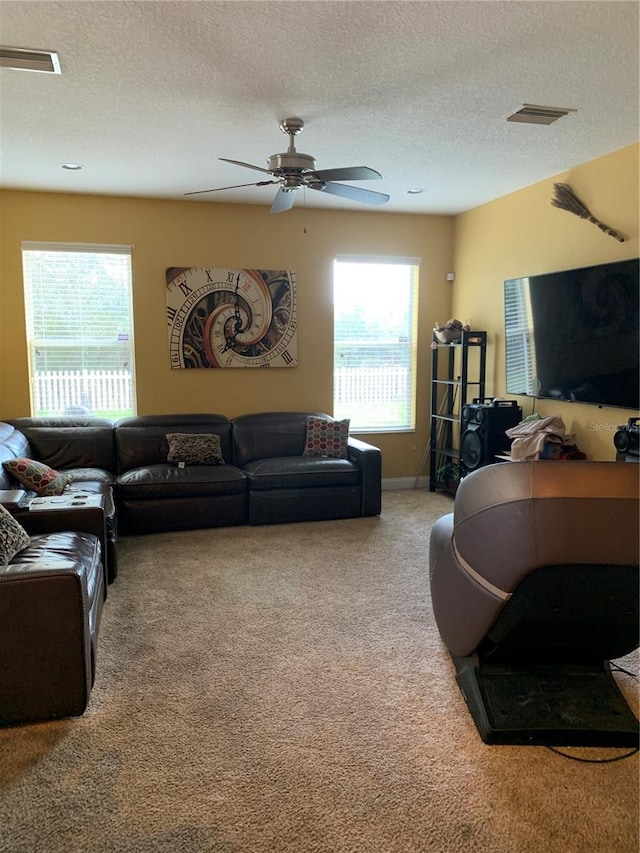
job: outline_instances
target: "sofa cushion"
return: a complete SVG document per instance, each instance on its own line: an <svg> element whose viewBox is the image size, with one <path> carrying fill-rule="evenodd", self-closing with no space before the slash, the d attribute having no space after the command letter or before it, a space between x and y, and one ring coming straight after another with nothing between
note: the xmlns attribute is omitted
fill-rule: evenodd
<svg viewBox="0 0 640 853"><path fill-rule="evenodd" d="M68 476L70 484L82 484L86 482L98 483L104 485L111 485L115 483L116 479L115 475L106 470L98 468L72 468L70 469L65 469L62 473Z"/></svg>
<svg viewBox="0 0 640 853"><path fill-rule="evenodd" d="M118 473L122 474L130 470L167 463L168 446L167 433L216 434L220 439L222 456L227 461L232 461L231 438L231 423L224 415L196 413L181 415L150 415L121 419L115 423L115 433Z"/></svg>
<svg viewBox="0 0 640 853"><path fill-rule="evenodd" d="M257 490L327 486L358 486L360 482L360 471L356 465L345 459L300 456L291 458L287 456L257 460L246 465L243 469L248 478L250 490Z"/></svg>
<svg viewBox="0 0 640 853"><path fill-rule="evenodd" d="M303 454L305 456L337 458L344 459L348 458L349 419L335 420L328 418L313 416L309 416L307 420L305 448Z"/></svg>
<svg viewBox="0 0 640 853"><path fill-rule="evenodd" d="M31 450L29 455L58 470L74 468L93 467L115 472L115 449L113 424L110 420L98 418L50 417L23 417L9 421L16 429L25 435L28 440Z"/></svg>
<svg viewBox="0 0 640 853"><path fill-rule="evenodd" d="M224 464L219 436L215 434L199 433L168 433L166 436L168 444L167 462L182 463L186 465L219 465Z"/></svg>
<svg viewBox="0 0 640 853"><path fill-rule="evenodd" d="M233 421L234 464L243 468L252 461L274 457L302 456L305 447L307 418L311 415L324 418L330 417L324 413L304 412L268 412L237 416Z"/></svg>
<svg viewBox="0 0 640 853"><path fill-rule="evenodd" d="M62 473L41 462L23 457L19 457L2 463L4 468L27 489L35 491L38 496L53 496L62 494L69 481L68 475Z"/></svg>
<svg viewBox="0 0 640 853"><path fill-rule="evenodd" d="M171 498L238 494L246 491L247 481L243 472L231 465L202 466L193 466L182 468L166 463L129 470L118 477L117 491L120 498Z"/></svg>
<svg viewBox="0 0 640 853"><path fill-rule="evenodd" d="M21 524L0 504L0 566L6 566L16 554L30 544L30 536Z"/></svg>

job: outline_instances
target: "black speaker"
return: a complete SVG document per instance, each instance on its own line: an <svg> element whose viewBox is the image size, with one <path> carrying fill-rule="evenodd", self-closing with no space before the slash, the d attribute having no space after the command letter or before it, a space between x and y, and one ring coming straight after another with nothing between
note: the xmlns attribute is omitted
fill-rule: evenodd
<svg viewBox="0 0 640 853"><path fill-rule="evenodd" d="M475 398L472 403L463 405L461 418L460 461L463 475L496 461L495 455L509 450L512 441L504 434L506 430L515 426L522 421L522 408L514 401L492 399L488 402Z"/></svg>
<svg viewBox="0 0 640 853"><path fill-rule="evenodd" d="M627 424L619 426L617 432L613 435L613 440L616 451L616 461L627 461L640 462L640 418L630 418Z"/></svg>

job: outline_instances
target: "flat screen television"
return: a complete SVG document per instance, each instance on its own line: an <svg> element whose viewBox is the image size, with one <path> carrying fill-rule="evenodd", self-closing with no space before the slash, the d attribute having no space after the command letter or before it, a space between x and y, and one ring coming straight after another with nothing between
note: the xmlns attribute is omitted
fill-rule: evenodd
<svg viewBox="0 0 640 853"><path fill-rule="evenodd" d="M632 259L587 267L506 280L504 284L506 369L506 393L640 410L639 259Z"/></svg>

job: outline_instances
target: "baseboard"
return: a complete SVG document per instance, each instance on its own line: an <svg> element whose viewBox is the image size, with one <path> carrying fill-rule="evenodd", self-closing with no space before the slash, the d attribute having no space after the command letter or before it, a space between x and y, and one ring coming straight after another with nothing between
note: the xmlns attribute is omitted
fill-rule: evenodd
<svg viewBox="0 0 640 853"><path fill-rule="evenodd" d="M386 478L382 479L382 491L419 488L420 489L429 487L429 477L425 476L420 476L416 482L416 477Z"/></svg>

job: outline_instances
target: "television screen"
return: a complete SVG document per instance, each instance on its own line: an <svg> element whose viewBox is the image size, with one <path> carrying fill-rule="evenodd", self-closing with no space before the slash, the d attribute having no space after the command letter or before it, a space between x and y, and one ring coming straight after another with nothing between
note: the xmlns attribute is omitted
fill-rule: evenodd
<svg viewBox="0 0 640 853"><path fill-rule="evenodd" d="M506 391L510 394L579 402L638 410L640 406L639 377L640 372L639 303L639 259L633 259L588 267L507 280L504 284L506 371Z"/></svg>

